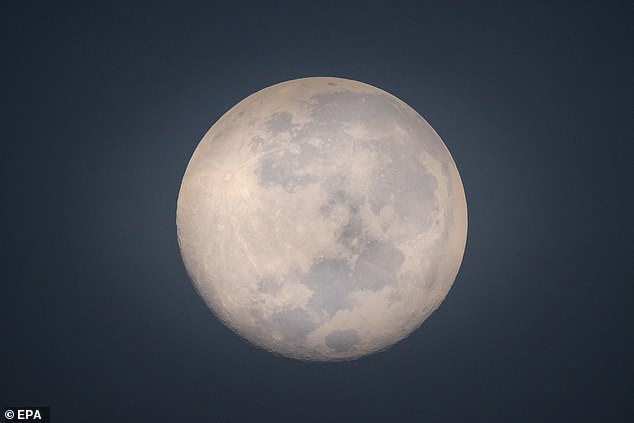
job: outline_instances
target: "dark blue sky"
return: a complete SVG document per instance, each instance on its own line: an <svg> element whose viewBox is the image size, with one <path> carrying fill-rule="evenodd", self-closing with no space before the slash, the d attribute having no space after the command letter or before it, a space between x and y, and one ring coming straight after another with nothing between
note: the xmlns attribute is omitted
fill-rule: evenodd
<svg viewBox="0 0 634 423"><path fill-rule="evenodd" d="M97 6L87 2L13 2L0 5L2 171L2 207L0 311L0 405L49 405L54 422L172 421L257 422L584 421L631 421L634 417L634 290L632 272L633 32L631 2L418 2L414 5L362 2L119 2ZM446 301L416 333L383 353L351 363L307 364L271 355L246 344L216 320L193 289L182 265L176 240L175 211L180 180L194 148L213 122L242 98L273 83L304 76L338 76L370 83L396 95L421 113L444 139L461 172L469 208L469 236L462 269Z"/></svg>

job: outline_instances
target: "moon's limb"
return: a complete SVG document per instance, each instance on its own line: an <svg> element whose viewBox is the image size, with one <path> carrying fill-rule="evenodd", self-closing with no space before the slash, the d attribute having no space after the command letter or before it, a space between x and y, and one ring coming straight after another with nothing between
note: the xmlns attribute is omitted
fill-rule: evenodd
<svg viewBox="0 0 634 423"><path fill-rule="evenodd" d="M465 246L467 220L465 196L456 166L439 136L414 110L388 93L362 83L336 78L306 78L275 85L251 95L226 113L203 138L190 161L181 186L177 210L178 239L185 265L202 297L221 320L246 339L266 349L293 358L328 361L353 359L387 348L416 329L444 299L458 272Z"/></svg>

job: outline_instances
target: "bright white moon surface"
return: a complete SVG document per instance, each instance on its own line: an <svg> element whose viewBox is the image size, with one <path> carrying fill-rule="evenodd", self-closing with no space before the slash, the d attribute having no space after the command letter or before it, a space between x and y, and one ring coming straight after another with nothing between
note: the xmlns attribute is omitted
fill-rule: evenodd
<svg viewBox="0 0 634 423"><path fill-rule="evenodd" d="M462 260L467 234L467 212L464 190L455 163L440 137L416 111L389 93L363 83L340 78L316 77L288 81L263 89L239 102L218 120L199 143L187 167L179 193L177 208L177 233L184 264L200 295L219 319L246 340L276 354L307 361L339 361L356 359L385 349L412 333L442 303L454 281Z"/></svg>

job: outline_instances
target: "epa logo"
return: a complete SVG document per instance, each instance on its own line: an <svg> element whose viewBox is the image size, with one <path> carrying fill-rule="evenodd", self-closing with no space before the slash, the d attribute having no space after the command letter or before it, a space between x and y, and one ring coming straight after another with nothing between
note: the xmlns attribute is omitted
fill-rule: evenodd
<svg viewBox="0 0 634 423"><path fill-rule="evenodd" d="M5 422L33 422L48 423L50 411L48 407L7 407L4 412Z"/></svg>
<svg viewBox="0 0 634 423"><path fill-rule="evenodd" d="M18 409L17 414L12 410L7 410L5 413L5 417L8 419L12 419L16 416L18 420L27 420L31 419L36 420L42 420L41 414L39 410L26 410Z"/></svg>

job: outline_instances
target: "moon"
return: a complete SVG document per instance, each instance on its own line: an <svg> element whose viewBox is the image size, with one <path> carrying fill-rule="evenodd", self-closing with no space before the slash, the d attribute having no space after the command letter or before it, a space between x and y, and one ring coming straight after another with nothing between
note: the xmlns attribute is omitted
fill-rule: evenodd
<svg viewBox="0 0 634 423"><path fill-rule="evenodd" d="M398 98L374 86L351 80L331 77L314 77L285 81L254 93L234 106L213 125L196 147L185 172L178 197L176 219L178 240L185 267L197 290L214 314L245 340L275 354L306 361L349 361L384 350L415 331L446 297L456 277L464 254L467 231L467 209L464 190L456 165L440 137L418 113Z"/></svg>

